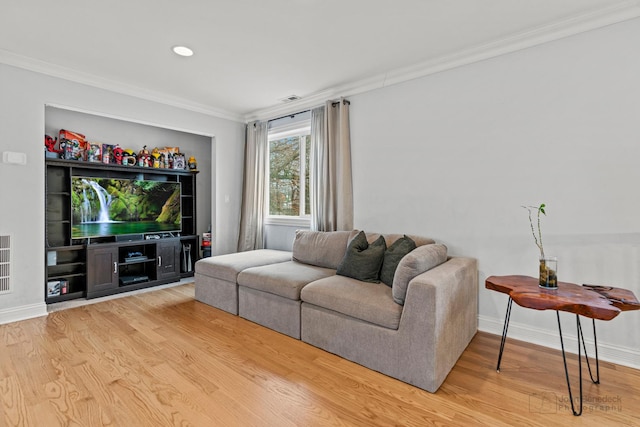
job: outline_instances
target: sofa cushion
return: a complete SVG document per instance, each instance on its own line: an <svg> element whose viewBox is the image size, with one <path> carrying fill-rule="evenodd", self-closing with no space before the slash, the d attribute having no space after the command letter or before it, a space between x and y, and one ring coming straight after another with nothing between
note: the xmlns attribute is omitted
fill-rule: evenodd
<svg viewBox="0 0 640 427"><path fill-rule="evenodd" d="M248 251L216 256L199 259L195 264L195 272L204 275L215 278L229 281L235 283L237 278L238 273L247 268L264 265L283 262L291 260L292 253L285 251L266 249Z"/></svg>
<svg viewBox="0 0 640 427"><path fill-rule="evenodd" d="M398 330L403 307L393 301L391 288L381 283L373 283L360 281L352 278L337 275L310 283L302 289L301 296L303 303L308 303L331 310L367 322L391 329Z"/></svg>
<svg viewBox="0 0 640 427"><path fill-rule="evenodd" d="M380 273L380 280L386 285L391 287L393 284L393 279L398 265L402 258L416 248L416 244L414 240L405 235L403 237L398 239L388 247L384 254L383 261Z"/></svg>
<svg viewBox="0 0 640 427"><path fill-rule="evenodd" d="M361 230L356 237L351 240L344 256L337 269L337 274L368 282L380 283L380 270L386 248L385 239L381 236L374 242L370 244L367 241L365 232Z"/></svg>
<svg viewBox="0 0 640 427"><path fill-rule="evenodd" d="M297 230L293 245L293 259L302 263L328 268L337 269L344 256L352 231L342 231L326 232Z"/></svg>
<svg viewBox="0 0 640 427"><path fill-rule="evenodd" d="M404 304L409 282L415 277L446 261L447 259L447 247L441 244L430 244L418 247L404 257L398 265L393 282L392 289L392 293L394 301L399 304Z"/></svg>
<svg viewBox="0 0 640 427"><path fill-rule="evenodd" d="M300 292L303 286L313 281L335 275L335 270L306 264L295 261L289 261L276 264L250 268L243 271L238 275L238 285L273 294L292 300L300 300Z"/></svg>

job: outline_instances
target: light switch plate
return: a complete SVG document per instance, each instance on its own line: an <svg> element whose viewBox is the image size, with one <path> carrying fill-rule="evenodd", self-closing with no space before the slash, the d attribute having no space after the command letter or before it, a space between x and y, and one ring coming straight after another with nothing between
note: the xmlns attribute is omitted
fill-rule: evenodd
<svg viewBox="0 0 640 427"><path fill-rule="evenodd" d="M15 152L10 152L6 151L4 152L3 153L3 161L4 163L21 165L26 165L27 161L27 157L25 153Z"/></svg>

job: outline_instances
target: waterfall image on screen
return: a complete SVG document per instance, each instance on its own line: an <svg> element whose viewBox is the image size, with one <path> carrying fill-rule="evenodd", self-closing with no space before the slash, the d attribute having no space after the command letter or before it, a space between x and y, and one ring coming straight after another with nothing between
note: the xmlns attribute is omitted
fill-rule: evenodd
<svg viewBox="0 0 640 427"><path fill-rule="evenodd" d="M86 177L72 177L72 238L102 237L123 234L133 234L181 231L181 186L179 182Z"/></svg>

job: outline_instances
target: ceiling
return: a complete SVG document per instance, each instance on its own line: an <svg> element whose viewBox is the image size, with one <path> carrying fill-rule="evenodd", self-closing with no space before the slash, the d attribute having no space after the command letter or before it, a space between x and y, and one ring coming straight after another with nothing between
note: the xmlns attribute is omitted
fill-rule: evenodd
<svg viewBox="0 0 640 427"><path fill-rule="evenodd" d="M606 0L182 0L117 0L101 1L79 0L2 0L3 5L0 17L0 62L201 112L238 120L272 116L279 112L319 103L325 100L395 83L639 16L638 1ZM173 45L187 45L196 52L191 58L179 57L170 51ZM286 104L280 99L296 94L301 100Z"/></svg>

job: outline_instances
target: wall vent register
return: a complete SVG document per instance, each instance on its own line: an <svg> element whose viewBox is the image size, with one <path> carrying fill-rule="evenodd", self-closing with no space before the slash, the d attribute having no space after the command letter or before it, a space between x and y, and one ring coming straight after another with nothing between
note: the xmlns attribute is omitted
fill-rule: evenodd
<svg viewBox="0 0 640 427"><path fill-rule="evenodd" d="M10 236L0 236L0 294L8 293L11 292L10 270L11 258L11 249L10 245L11 241Z"/></svg>

